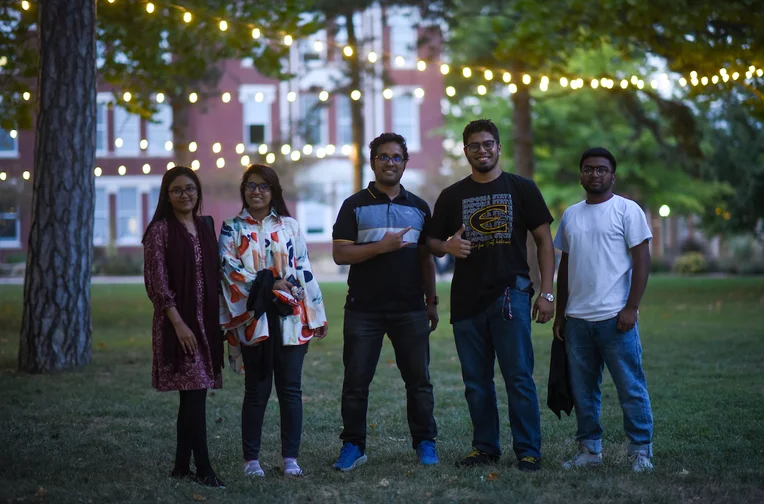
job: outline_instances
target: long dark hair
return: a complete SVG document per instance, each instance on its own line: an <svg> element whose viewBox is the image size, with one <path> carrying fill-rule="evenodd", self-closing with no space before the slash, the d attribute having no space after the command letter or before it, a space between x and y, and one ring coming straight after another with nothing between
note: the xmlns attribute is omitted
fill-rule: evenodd
<svg viewBox="0 0 764 504"><path fill-rule="evenodd" d="M271 206L279 216L291 217L283 197L283 190L280 184L279 178L276 172L270 166L259 164L253 164L244 172L240 186L240 194L242 202L242 209L247 208L245 196L245 185L250 175L256 175L262 178L271 188Z"/></svg>
<svg viewBox="0 0 764 504"><path fill-rule="evenodd" d="M169 189L172 182L180 176L186 176L190 178L197 187L197 201L192 211L194 217L200 212L203 198L202 189L199 179L195 172L190 168L186 166L176 166L165 172L163 176L159 194L157 206L152 219L146 228L141 243L145 243L146 238L151 227L157 222L166 218L173 211L169 196Z"/></svg>

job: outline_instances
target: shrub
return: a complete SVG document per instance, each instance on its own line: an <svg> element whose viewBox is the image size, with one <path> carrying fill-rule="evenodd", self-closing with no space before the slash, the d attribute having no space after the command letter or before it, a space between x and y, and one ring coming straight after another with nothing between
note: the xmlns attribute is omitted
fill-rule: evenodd
<svg viewBox="0 0 764 504"><path fill-rule="evenodd" d="M143 262L142 257L127 255L122 255L108 256L108 255L93 261L93 275L123 276L143 275Z"/></svg>
<svg viewBox="0 0 764 504"><path fill-rule="evenodd" d="M662 257L660 258L653 258L651 261L651 273L667 273L671 271L671 262L667 259Z"/></svg>
<svg viewBox="0 0 764 504"><path fill-rule="evenodd" d="M678 274L698 274L708 271L708 264L702 253L697 252L688 252L678 257L674 263L673 268L674 272Z"/></svg>

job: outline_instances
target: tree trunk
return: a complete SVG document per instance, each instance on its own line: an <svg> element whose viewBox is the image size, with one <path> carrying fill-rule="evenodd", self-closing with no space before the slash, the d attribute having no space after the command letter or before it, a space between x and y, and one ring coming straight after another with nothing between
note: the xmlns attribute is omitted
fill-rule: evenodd
<svg viewBox="0 0 764 504"><path fill-rule="evenodd" d="M530 93L527 87L518 85L518 91L512 96L513 106L513 118L514 136L513 140L515 172L519 175L529 178L533 178L534 165L533 146ZM528 261L531 279L537 292L540 288L540 274L536 247L532 236L529 232L527 238Z"/></svg>
<svg viewBox="0 0 764 504"><path fill-rule="evenodd" d="M46 372L88 364L91 359L92 328L90 306L90 291L94 214L94 173L96 141L96 0L46 0L39 3L39 42L40 57L32 213L24 293L24 305L19 354L19 370L35 373Z"/></svg>
<svg viewBox="0 0 764 504"><path fill-rule="evenodd" d="M180 97L175 97L171 99L172 119L173 153L177 164L190 167L193 157L188 147L189 143L189 113L188 102Z"/></svg>
<svg viewBox="0 0 764 504"><path fill-rule="evenodd" d="M363 96L358 101L350 100L352 125L353 153L351 153L351 160L353 163L353 191L357 192L362 189L363 173L363 169L365 164L364 147L364 132L365 126L363 114L363 104L364 100ZM351 90L361 90L361 51L356 37L352 11L345 14L348 45L354 49L353 55L349 57L350 75L350 82Z"/></svg>

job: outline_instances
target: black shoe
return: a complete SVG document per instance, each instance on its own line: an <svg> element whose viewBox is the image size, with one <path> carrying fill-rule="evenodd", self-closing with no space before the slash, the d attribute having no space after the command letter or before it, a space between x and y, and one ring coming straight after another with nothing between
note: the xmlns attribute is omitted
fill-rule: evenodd
<svg viewBox="0 0 764 504"><path fill-rule="evenodd" d="M456 467L469 467L497 463L500 457L496 455L492 455L477 449L473 449L473 451L465 458L456 463Z"/></svg>
<svg viewBox="0 0 764 504"><path fill-rule="evenodd" d="M223 481L218 478L214 472L212 472L203 476L198 474L196 476L196 480L199 484L210 487L214 488L225 489L225 485Z"/></svg>
<svg viewBox="0 0 764 504"><path fill-rule="evenodd" d="M532 472L541 470L540 459L534 458L536 457L527 456L520 459L518 463L518 470L525 472Z"/></svg>
<svg viewBox="0 0 764 504"><path fill-rule="evenodd" d="M181 480L184 479L191 478L194 476L192 472L188 468L184 469L174 468L170 475L172 478Z"/></svg>

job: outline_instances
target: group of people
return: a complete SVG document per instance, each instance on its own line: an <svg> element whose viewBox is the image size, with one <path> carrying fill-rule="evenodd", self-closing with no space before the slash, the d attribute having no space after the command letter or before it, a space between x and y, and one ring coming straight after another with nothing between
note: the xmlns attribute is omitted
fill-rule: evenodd
<svg viewBox="0 0 764 504"><path fill-rule="evenodd" d="M494 363L497 359L507 389L513 448L520 471L539 471L542 456L539 402L533 377L532 320L542 324L554 319L553 334L566 347L569 384L578 423L578 452L562 465L564 469L602 464L601 381L605 364L612 375L623 411L631 468L638 472L652 469L652 414L642 365L637 310L647 283L651 232L639 205L613 193L617 160L606 148L588 149L579 160L580 180L587 199L565 210L554 241L549 227L553 219L535 182L500 169L501 147L498 129L489 119L470 122L463 132L464 150L472 174L442 191L431 214L427 203L400 185L409 157L404 137L387 132L371 141L369 161L376 179L344 201L333 228L333 257L337 264L350 265L343 328L342 447L333 467L349 472L366 462L366 420L369 390L387 333L406 389L408 422L416 457L425 466L439 463L433 391L429 371L430 357L429 336L439 322L433 255L455 257L450 316L473 429L472 450L457 466L492 464L500 459L499 418L494 381ZM244 173L240 188L242 212L223 223L218 240L212 218L200 216L203 189L193 169L177 165L164 174L156 212L144 235L146 289L154 307L152 385L159 391L180 390L175 465L171 475L215 487L224 486L212 468L207 451L205 409L207 389L221 388L225 345L231 369L246 376L241 425L245 475L265 476L259 460L264 414L274 380L279 402L284 476L302 476L297 460L302 432L302 366L310 340L326 337L328 326L322 294L311 268L306 245L298 224L289 214L276 171L265 165L252 165ZM540 273L540 294L535 298L527 257L527 233L535 242ZM557 296L552 293L556 246L562 255L558 271ZM189 470L192 454L196 472Z"/></svg>

